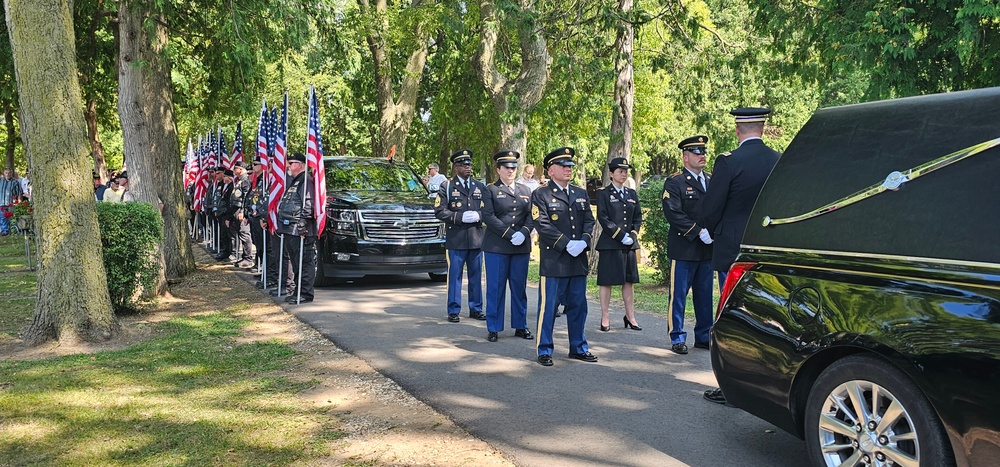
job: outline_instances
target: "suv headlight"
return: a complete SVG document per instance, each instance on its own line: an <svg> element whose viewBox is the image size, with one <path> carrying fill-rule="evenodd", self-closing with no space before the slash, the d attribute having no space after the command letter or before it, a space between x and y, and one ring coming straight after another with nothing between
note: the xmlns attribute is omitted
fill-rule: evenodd
<svg viewBox="0 0 1000 467"><path fill-rule="evenodd" d="M357 211L351 210L333 210L332 212L331 221L334 233L339 235L354 236L358 236L358 216Z"/></svg>

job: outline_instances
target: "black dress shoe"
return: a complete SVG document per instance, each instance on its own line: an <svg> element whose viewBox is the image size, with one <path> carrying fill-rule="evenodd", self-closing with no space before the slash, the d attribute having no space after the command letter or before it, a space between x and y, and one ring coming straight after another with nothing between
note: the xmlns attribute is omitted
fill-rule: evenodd
<svg viewBox="0 0 1000 467"><path fill-rule="evenodd" d="M557 306L555 309L554 317L559 318L557 317L561 317L564 313L561 312L559 307Z"/></svg>
<svg viewBox="0 0 1000 467"><path fill-rule="evenodd" d="M599 330L603 332L607 332L611 330L611 329L610 325L606 326L602 325L600 325Z"/></svg>
<svg viewBox="0 0 1000 467"><path fill-rule="evenodd" d="M587 362L596 362L598 361L597 357L592 354L589 351L581 354L575 353L570 353L568 357Z"/></svg>
<svg viewBox="0 0 1000 467"><path fill-rule="evenodd" d="M279 289L275 289L270 291L267 293L272 296L278 296ZM281 294L284 295L289 295L293 293L294 293L294 289L288 289Z"/></svg>
<svg viewBox="0 0 1000 467"><path fill-rule="evenodd" d="M538 363L544 366L551 366L553 365L553 361L550 355L541 355L537 357L537 359Z"/></svg>
<svg viewBox="0 0 1000 467"><path fill-rule="evenodd" d="M476 312L472 311L474 312L470 312L469 317L474 319L481 320L485 320L487 319L485 313L481 311Z"/></svg>
<svg viewBox="0 0 1000 467"><path fill-rule="evenodd" d="M641 327L635 324L630 323L626 315L623 318L625 328L640 331L643 329Z"/></svg>
<svg viewBox="0 0 1000 467"><path fill-rule="evenodd" d="M301 299L300 300L296 300L296 296L293 294L289 294L289 296L285 298L285 302L292 304L300 303L309 303L313 301L313 298L301 297Z"/></svg>
<svg viewBox="0 0 1000 467"><path fill-rule="evenodd" d="M671 351L678 354L688 354L688 348L685 343L676 343L678 344L673 344L671 347Z"/></svg>
<svg viewBox="0 0 1000 467"><path fill-rule="evenodd" d="M695 342L694 347L696 348L708 350L710 349L710 344L707 342Z"/></svg>
<svg viewBox="0 0 1000 467"><path fill-rule="evenodd" d="M523 329L516 329L515 332L515 337L520 337L523 339L533 339L534 337L531 332L527 329Z"/></svg>
<svg viewBox="0 0 1000 467"><path fill-rule="evenodd" d="M460 322L460 318L458 314L449 314L447 320L447 321L452 323L456 323Z"/></svg>
<svg viewBox="0 0 1000 467"><path fill-rule="evenodd" d="M707 400L714 403L721 404L729 405L720 387L715 389L705 391L703 397Z"/></svg>
<svg viewBox="0 0 1000 467"><path fill-rule="evenodd" d="M488 335L487 340L490 342L497 342L498 338L498 333L496 332L489 332Z"/></svg>

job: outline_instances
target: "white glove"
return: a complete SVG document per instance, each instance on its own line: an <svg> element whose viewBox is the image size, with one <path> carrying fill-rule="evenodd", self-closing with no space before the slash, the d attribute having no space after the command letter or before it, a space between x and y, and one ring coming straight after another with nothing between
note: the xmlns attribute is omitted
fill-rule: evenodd
<svg viewBox="0 0 1000 467"><path fill-rule="evenodd" d="M515 246L519 246L523 243L525 239L525 235L521 232L517 232L511 236L510 242Z"/></svg>
<svg viewBox="0 0 1000 467"><path fill-rule="evenodd" d="M633 245L634 241L631 237L630 235L626 235L621 241L622 245L628 246Z"/></svg>
<svg viewBox="0 0 1000 467"><path fill-rule="evenodd" d="M465 223L477 223L480 219L480 215L478 211L463 211L462 221Z"/></svg>
<svg viewBox="0 0 1000 467"><path fill-rule="evenodd" d="M699 237L703 243L708 244L714 243L707 229L702 228L699 233Z"/></svg>
<svg viewBox="0 0 1000 467"><path fill-rule="evenodd" d="M586 247L586 242L582 240L570 240L567 245L566 250L571 256L575 257L579 255L583 252Z"/></svg>

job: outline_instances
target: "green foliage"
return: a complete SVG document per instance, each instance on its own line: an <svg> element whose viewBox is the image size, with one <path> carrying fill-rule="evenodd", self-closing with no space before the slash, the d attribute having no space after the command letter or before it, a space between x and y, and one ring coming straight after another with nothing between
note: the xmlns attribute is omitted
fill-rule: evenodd
<svg viewBox="0 0 1000 467"><path fill-rule="evenodd" d="M159 270L156 258L156 249L163 237L161 216L150 204L136 202L124 203L97 203L97 209L109 295L115 312L132 310L136 305L136 297L143 288L150 288L154 286Z"/></svg>
<svg viewBox="0 0 1000 467"><path fill-rule="evenodd" d="M670 260L667 256L667 248L666 241L668 237L669 225L663 213L662 207L663 179L658 177L650 180L639 188L640 205L643 206L643 224L640 236L641 245L649 252L648 256L654 269L653 280L660 284L666 284L669 279Z"/></svg>

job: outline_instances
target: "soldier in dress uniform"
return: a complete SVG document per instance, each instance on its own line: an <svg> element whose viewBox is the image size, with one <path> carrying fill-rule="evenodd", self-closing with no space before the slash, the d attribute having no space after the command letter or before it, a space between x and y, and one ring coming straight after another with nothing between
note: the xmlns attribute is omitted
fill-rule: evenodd
<svg viewBox="0 0 1000 467"><path fill-rule="evenodd" d="M491 342L497 341L499 332L504 330L504 313L507 284L510 283L511 299L511 327L515 329L515 336L525 339L534 339L527 326L527 307L526 284L531 243L530 238L532 223L530 216L531 190L515 181L520 152L505 149L494 155L498 180L486 188L482 217L487 229L481 246L484 253L486 276L486 313L488 333L487 339Z"/></svg>
<svg viewBox="0 0 1000 467"><path fill-rule="evenodd" d="M244 214L249 221L252 242L255 248L254 264L263 266L264 250L264 237L266 226L265 218L266 214L267 194L265 190L264 176L264 170L261 159L254 157L250 188Z"/></svg>
<svg viewBox="0 0 1000 467"><path fill-rule="evenodd" d="M234 174L232 170L226 169L216 172L222 174L222 184L218 186L215 192L215 198L213 210L216 218L219 223L219 254L214 258L218 261L228 261L233 252L232 249L232 237L230 228L230 224L235 222L235 214L236 210L232 203L233 199L234 185L233 180Z"/></svg>
<svg viewBox="0 0 1000 467"><path fill-rule="evenodd" d="M597 362L597 357L590 353L584 332L587 315L586 284L588 270L587 251L591 246L591 234L595 222L586 189L570 185L575 152L573 148L563 147L546 154L543 163L550 179L548 184L535 190L532 194L532 219L539 234L540 252L540 279L536 341L538 363L544 366L553 366L553 328L556 308L561 296L564 300L570 346L569 357L588 362Z"/></svg>
<svg viewBox="0 0 1000 467"><path fill-rule="evenodd" d="M234 248L239 250L239 255L233 267L244 268L249 268L253 266L253 258L251 236L249 221L245 211L249 204L248 202L250 191L250 181L242 161L236 161L234 169L234 189L232 195L232 202L235 209L234 219L230 224L230 234L233 238Z"/></svg>
<svg viewBox="0 0 1000 467"><path fill-rule="evenodd" d="M683 139L678 146L681 150L684 169L665 180L662 197L662 208L669 225L667 244L667 254L670 261L670 287L671 311L668 328L672 351L679 354L688 354L684 325L685 310L688 290L691 290L696 320L694 347L709 349L709 334L712 324L712 239L708 230L697 222L711 176L705 172L707 136L699 135Z"/></svg>
<svg viewBox="0 0 1000 467"><path fill-rule="evenodd" d="M717 157L713 169L713 179L702 204L700 222L708 231L714 241L712 267L718 274L720 289L724 286L727 273L738 254L740 245L750 214L764 183L781 155L762 141L765 119L771 110L764 108L739 108L731 111L736 121L736 134L740 146L731 152L726 152ZM704 396L708 401L723 404L727 401L720 388L705 391Z"/></svg>
<svg viewBox="0 0 1000 467"><path fill-rule="evenodd" d="M278 207L278 225L277 232L285 236L285 248L288 252L293 271L299 275L297 282L301 287L297 293L290 293L285 301L292 304L312 302L314 297L314 282L316 270L316 259L315 245L317 238L317 227L315 219L315 201L313 176L307 173L305 155L295 152L289 156L287 164L288 179L284 194Z"/></svg>
<svg viewBox="0 0 1000 467"><path fill-rule="evenodd" d="M595 246L599 253L597 278L601 308L601 321L600 330L606 332L610 330L609 308L612 286L620 285L625 308L624 327L633 330L641 330L634 317L634 284L639 282L639 277L636 251L639 247L638 240L638 232L642 223L642 215L637 191L626 186L630 166L626 158L613 158L608 164L611 182L596 192L597 218L603 228Z"/></svg>
<svg viewBox="0 0 1000 467"><path fill-rule="evenodd" d="M449 322L460 322L459 314L461 310L461 288L464 269L468 268L468 290L469 318L485 320L486 316L483 310L481 275L482 275L482 245L484 230L481 213L487 189L485 185L471 177L472 150L464 149L453 153L451 157L453 178L440 186L435 203L435 216L446 224L446 243L448 266L448 288L447 311Z"/></svg>

